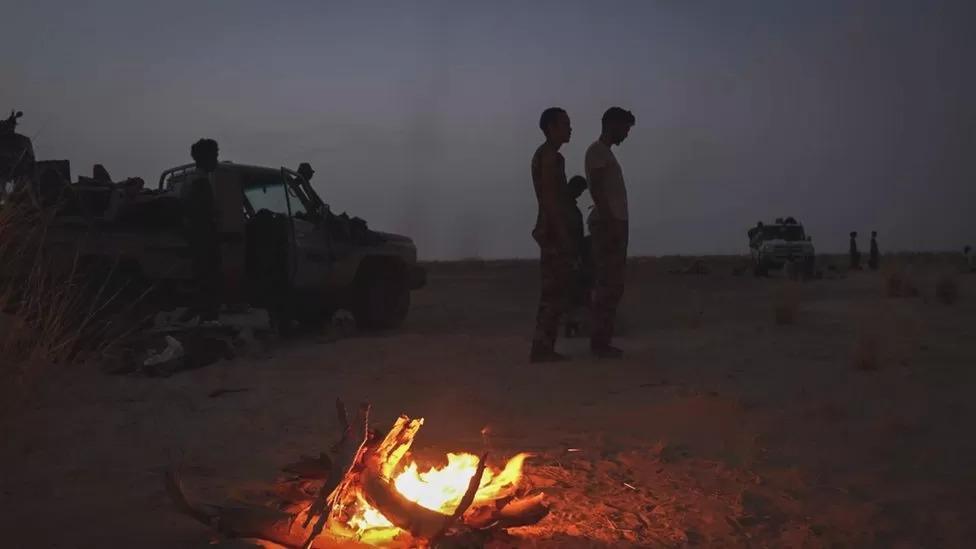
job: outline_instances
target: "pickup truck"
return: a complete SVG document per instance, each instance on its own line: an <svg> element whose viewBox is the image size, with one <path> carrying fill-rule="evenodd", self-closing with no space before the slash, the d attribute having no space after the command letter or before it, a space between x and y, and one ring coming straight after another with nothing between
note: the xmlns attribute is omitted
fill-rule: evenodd
<svg viewBox="0 0 976 549"><path fill-rule="evenodd" d="M221 162L211 177L221 241L223 288L222 301L227 304L245 303L270 309L282 303L272 296L288 295L289 309L298 320L324 317L341 308L352 312L360 329L395 329L404 321L410 308L411 292L426 285L426 271L417 264L417 248L409 237L370 230L362 219L334 214L302 175L289 169ZM39 195L59 195L58 210L47 236L49 244L72 249L86 265L112 264L121 271L162 288L188 287L193 274L182 215L183 187L199 174L192 163L163 170L155 189L145 189L139 178L117 183L85 179Z"/></svg>

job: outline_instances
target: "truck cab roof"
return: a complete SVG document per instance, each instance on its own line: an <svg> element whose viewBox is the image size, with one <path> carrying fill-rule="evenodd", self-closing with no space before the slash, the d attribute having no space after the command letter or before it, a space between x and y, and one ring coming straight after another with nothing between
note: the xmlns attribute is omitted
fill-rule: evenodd
<svg viewBox="0 0 976 549"><path fill-rule="evenodd" d="M158 188L162 190L167 187L167 182L180 180L197 171L194 163L189 163L170 168L163 171L160 176L159 181ZM230 161L222 161L218 164L217 171L228 170L242 172L260 173L264 172L279 173L281 168L275 168L246 164L241 164ZM286 172L294 176L298 176L297 172L285 168Z"/></svg>

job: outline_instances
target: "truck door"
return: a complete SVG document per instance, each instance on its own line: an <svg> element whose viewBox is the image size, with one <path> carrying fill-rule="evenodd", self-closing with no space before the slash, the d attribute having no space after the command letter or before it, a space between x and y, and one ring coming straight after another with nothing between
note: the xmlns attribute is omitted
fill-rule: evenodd
<svg viewBox="0 0 976 549"><path fill-rule="evenodd" d="M297 289L314 291L323 288L330 268L331 258L325 232L320 225L314 222L308 208L313 207L301 186L300 176L288 169L282 167L281 176L287 187L289 217L293 231L294 252L295 254L293 284Z"/></svg>

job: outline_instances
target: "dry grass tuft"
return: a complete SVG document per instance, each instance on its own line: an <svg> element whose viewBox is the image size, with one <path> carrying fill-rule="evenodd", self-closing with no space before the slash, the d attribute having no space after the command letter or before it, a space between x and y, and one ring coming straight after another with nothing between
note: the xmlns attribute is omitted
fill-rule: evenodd
<svg viewBox="0 0 976 549"><path fill-rule="evenodd" d="M947 305L954 304L959 298L959 287L955 277L949 275L945 275L937 281L935 293L940 302Z"/></svg>
<svg viewBox="0 0 976 549"><path fill-rule="evenodd" d="M120 291L110 288L111 275L97 280L87 276L79 253L69 247L52 247L48 238L48 230L53 214L52 210L39 209L29 204L8 204L0 209L0 352L4 358L0 365L0 383L8 394L2 396L9 406L44 376L46 366L96 358L109 349L126 330L121 322L113 321L121 306Z"/></svg>
<svg viewBox="0 0 976 549"><path fill-rule="evenodd" d="M887 272L884 278L885 284L885 295L890 298L913 297L918 297L920 294L918 286L908 270L902 270L892 269Z"/></svg>

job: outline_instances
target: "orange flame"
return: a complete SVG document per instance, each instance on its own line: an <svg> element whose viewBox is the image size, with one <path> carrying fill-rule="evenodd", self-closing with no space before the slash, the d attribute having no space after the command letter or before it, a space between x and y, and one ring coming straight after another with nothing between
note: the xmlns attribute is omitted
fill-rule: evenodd
<svg viewBox="0 0 976 549"><path fill-rule="evenodd" d="M448 515L455 511L477 469L478 456L467 453L448 453L446 467L433 467L422 473L416 462L409 463L403 471L394 477L393 486L406 498L426 508ZM509 496L514 492L522 476L523 463L530 454L520 453L509 460L501 471L487 466L475 496L473 506ZM347 524L363 538L376 542L393 537L400 531L378 511L367 503L360 493L356 510Z"/></svg>

